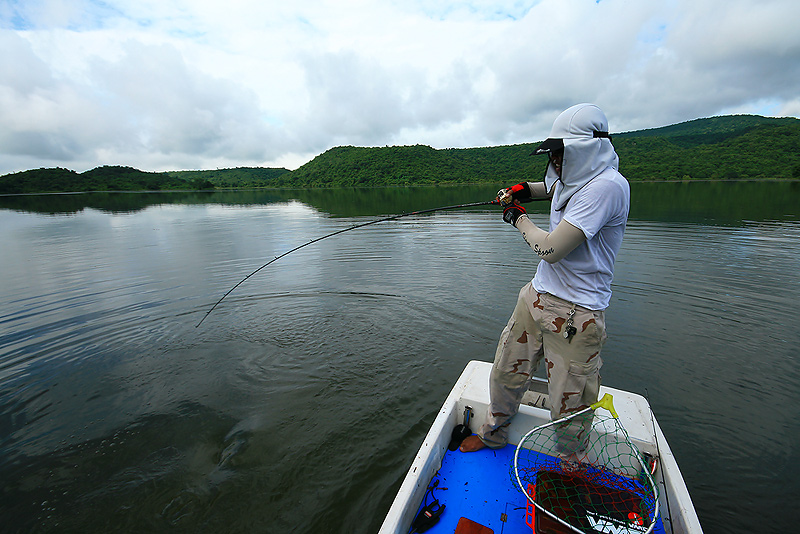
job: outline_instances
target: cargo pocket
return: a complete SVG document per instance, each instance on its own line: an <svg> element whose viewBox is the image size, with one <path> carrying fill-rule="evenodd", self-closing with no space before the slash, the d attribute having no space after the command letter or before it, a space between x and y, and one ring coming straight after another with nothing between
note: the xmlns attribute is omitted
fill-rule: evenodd
<svg viewBox="0 0 800 534"><path fill-rule="evenodd" d="M599 392L599 372L602 362L599 355L586 363L574 362L570 362L564 389L564 397L562 407L562 413L573 411L578 408L582 408L596 401L597 396Z"/></svg>

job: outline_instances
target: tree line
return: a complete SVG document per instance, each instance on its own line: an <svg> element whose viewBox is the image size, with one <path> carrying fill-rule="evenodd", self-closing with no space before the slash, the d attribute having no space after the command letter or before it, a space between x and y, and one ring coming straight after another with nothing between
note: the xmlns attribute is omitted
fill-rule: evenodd
<svg viewBox="0 0 800 534"><path fill-rule="evenodd" d="M366 187L405 186L469 183L507 183L540 179L545 170L546 158L530 156L537 143L489 147L436 149L424 145L373 147L339 146L330 149L294 171L283 168L246 167L216 170L147 172L125 166L103 166L81 173L61 168L43 168L0 176L0 194L55 192L203 190L216 189ZM800 118L769 118L751 115L735 115L700 119L661 128L614 134L613 143L620 157L620 170L631 181L800 179Z"/></svg>

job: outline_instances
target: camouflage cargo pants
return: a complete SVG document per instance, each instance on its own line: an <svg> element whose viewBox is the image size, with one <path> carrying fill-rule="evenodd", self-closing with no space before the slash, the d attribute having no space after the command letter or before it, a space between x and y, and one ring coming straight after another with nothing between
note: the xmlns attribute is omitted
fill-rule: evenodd
<svg viewBox="0 0 800 534"><path fill-rule="evenodd" d="M490 447L497 448L506 445L508 437L507 427L511 418L517 413L522 396L528 389L532 376L543 358L546 364L551 416L554 420L588 406L597 401L600 385L601 349L606 337L603 311L592 311L546 293L540 294L529 283L521 289L515 309L499 340L490 379L490 402L487 421L477 432L482 441ZM592 413L580 421L576 418L571 425L563 425L560 431L559 444L566 453L579 451L581 442L591 423ZM569 325L576 328L568 340L563 334Z"/></svg>

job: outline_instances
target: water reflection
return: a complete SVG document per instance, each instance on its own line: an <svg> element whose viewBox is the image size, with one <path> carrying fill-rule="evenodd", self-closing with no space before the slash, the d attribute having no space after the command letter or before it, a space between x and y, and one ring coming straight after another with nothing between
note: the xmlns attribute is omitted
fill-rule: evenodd
<svg viewBox="0 0 800 534"><path fill-rule="evenodd" d="M197 205L250 206L299 201L331 216L342 217L387 215L429 209L441 206L492 200L501 184L461 186L284 190L218 191L213 192L93 193L46 195L0 196L0 209L47 214L65 214L76 213L88 208L114 213L138 212L151 206L176 204ZM632 183L631 218L662 221L705 222L716 224L738 224L744 220L796 220L800 218L800 182L719 182L672 182ZM527 205L533 212L544 212L548 208L536 203Z"/></svg>

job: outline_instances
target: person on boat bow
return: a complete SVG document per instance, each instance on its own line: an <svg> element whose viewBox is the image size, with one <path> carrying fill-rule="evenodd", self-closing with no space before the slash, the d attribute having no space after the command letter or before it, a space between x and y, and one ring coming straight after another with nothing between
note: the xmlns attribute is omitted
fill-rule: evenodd
<svg viewBox="0 0 800 534"><path fill-rule="evenodd" d="M580 104L563 111L555 120L550 135L533 154L548 154L549 161L543 182L525 182L499 192L498 199L504 207L503 220L517 228L534 253L541 258L533 279L521 289L515 309L499 340L490 379L490 402L487 421L476 433L463 441L459 450L470 453L484 447L499 448L507 444L509 420L517 413L521 399L542 359L546 362L551 418L555 420L597 402L600 384L601 350L606 338L605 311L609 304L615 259L625 232L630 204L630 185L618 169L619 159L612 145L606 116L596 105ZM582 440L591 423L591 412L587 419L573 421L559 430L559 447L564 458L580 453ZM552 198L548 232L540 228L529 218L520 202L532 198Z"/></svg>

